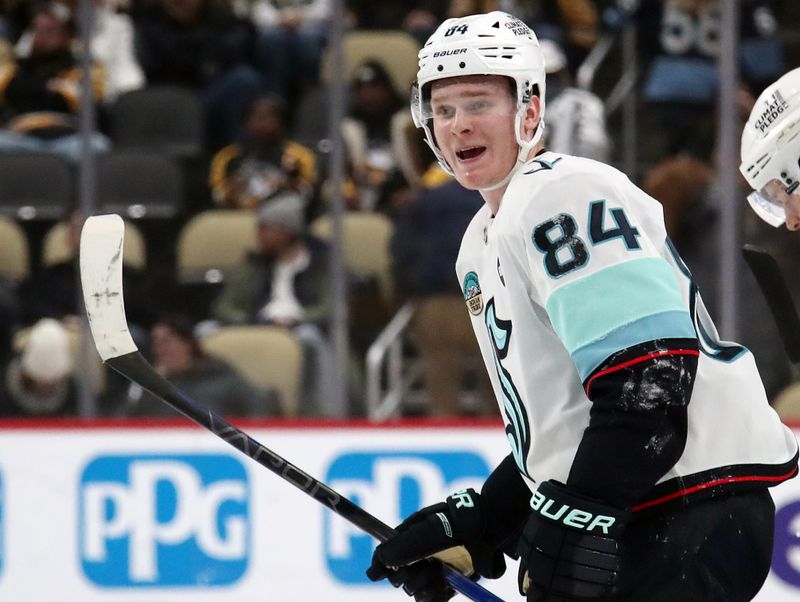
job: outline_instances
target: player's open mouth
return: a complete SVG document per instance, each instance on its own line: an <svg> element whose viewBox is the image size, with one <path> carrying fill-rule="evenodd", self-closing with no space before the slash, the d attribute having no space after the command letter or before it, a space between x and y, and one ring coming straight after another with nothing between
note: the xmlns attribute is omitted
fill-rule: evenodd
<svg viewBox="0 0 800 602"><path fill-rule="evenodd" d="M486 150L486 146L474 146L455 151L457 158L461 161L469 161L478 157L483 154Z"/></svg>

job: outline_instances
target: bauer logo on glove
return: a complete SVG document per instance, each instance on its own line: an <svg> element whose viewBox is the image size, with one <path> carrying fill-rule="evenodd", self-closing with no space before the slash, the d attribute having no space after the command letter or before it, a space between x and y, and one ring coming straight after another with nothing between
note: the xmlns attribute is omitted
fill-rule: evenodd
<svg viewBox="0 0 800 602"><path fill-rule="evenodd" d="M623 562L623 552L620 540L630 513L586 497L554 481L547 481L540 484L531 501L533 511L523 531L518 550L521 559L518 583L520 592L531 601L549 600L548 595L555 595L567 599L611 599L616 593Z"/></svg>
<svg viewBox="0 0 800 602"><path fill-rule="evenodd" d="M608 534L610 529L617 521L616 516L597 514L561 503L545 495L539 488L533 495L531 502L532 509L551 521L563 523L565 526L590 532L600 531L604 534Z"/></svg>

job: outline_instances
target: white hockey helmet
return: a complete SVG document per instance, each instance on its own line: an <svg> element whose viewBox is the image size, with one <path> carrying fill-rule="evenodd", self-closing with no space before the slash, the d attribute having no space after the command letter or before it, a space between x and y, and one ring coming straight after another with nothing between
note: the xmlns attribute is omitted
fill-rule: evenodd
<svg viewBox="0 0 800 602"><path fill-rule="evenodd" d="M758 98L744 127L741 142L741 160L740 171L754 191L747 198L757 215L776 228L785 222L786 216L781 196L794 193L800 185L800 67L789 72L765 89Z"/></svg>
<svg viewBox="0 0 800 602"><path fill-rule="evenodd" d="M526 160L529 150L541 139L544 130L545 66L537 37L525 23L505 12L495 11L490 13L447 19L438 27L419 52L419 68L411 99L411 111L416 126L424 129L426 140L444 170L452 176L452 171L438 147L431 126L431 114L426 108L430 97L430 84L436 80L469 75L500 75L514 80L516 91L516 106L515 129L519 148L518 163ZM521 135L521 123L532 94L537 94L540 99L540 121L532 140L526 142Z"/></svg>

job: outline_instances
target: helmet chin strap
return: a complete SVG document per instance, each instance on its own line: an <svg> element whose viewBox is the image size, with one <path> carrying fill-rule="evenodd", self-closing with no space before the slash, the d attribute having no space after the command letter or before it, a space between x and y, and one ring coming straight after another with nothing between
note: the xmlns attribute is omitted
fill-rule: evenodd
<svg viewBox="0 0 800 602"><path fill-rule="evenodd" d="M518 156L517 160L516 160L514 165L507 175L497 182L488 186L479 189L479 192L496 190L505 186L506 186L513 176L517 173L524 163L524 159L522 159Z"/></svg>
<svg viewBox="0 0 800 602"><path fill-rule="evenodd" d="M522 139L520 132L521 117L524 111L520 111L517 115L516 120L517 141L519 146L518 154L514 165L511 169L502 179L495 183L480 189L479 191L492 191L504 187L521 168L527 162L529 153L542 138L544 130L544 122L540 121L532 139L528 141Z"/></svg>

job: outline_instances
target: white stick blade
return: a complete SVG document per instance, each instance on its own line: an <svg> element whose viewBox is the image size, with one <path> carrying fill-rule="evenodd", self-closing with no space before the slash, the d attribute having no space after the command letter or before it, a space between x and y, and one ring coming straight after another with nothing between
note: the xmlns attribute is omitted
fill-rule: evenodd
<svg viewBox="0 0 800 602"><path fill-rule="evenodd" d="M92 334L97 350L103 361L138 350L129 332L124 308L122 280L123 259L124 221L116 214L89 217L84 224L81 235L80 246L80 271L84 302Z"/></svg>

